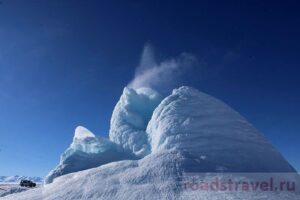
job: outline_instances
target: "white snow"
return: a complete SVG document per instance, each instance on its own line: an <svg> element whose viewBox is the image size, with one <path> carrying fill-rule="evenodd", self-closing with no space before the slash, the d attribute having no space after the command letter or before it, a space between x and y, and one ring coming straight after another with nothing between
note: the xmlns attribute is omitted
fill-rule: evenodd
<svg viewBox="0 0 300 200"><path fill-rule="evenodd" d="M80 126L78 126L75 130L74 136L73 140L79 139L81 140L89 137L93 137L92 138L96 136L90 131L84 127Z"/></svg>
<svg viewBox="0 0 300 200"><path fill-rule="evenodd" d="M110 163L99 167L70 174L56 178L54 182L36 190L23 192L22 195L10 195L2 199L5 200L52 200L63 199L78 200L82 199L103 200L122 199L126 200L145 199L153 200L154 199L184 199L188 200L192 199L213 200L233 200L237 199L250 200L284 200L298 200L299 196L295 193L289 192L253 192L249 191L245 192L215 191L207 191L187 190L183 189L182 184L188 177L184 172L185 155L177 151L166 150L166 151L149 155L137 161L122 161ZM214 179L208 174L203 178L208 179Z"/></svg>
<svg viewBox="0 0 300 200"><path fill-rule="evenodd" d="M27 191L28 190L36 189L38 186L39 188L43 180L42 178L35 176L37 177L21 176L17 175L15 176L0 176L0 197L2 197L13 194ZM36 183L37 184L36 187L32 188L22 187L20 185L20 181L23 180L30 180Z"/></svg>
<svg viewBox="0 0 300 200"><path fill-rule="evenodd" d="M271 144L270 142L239 114L224 103L217 99L190 87L181 87L172 91L172 95L165 98L155 110L147 128L152 152L162 151L168 149L176 149L185 152L191 160L189 166L190 170L206 171L255 172L290 172L294 170L275 148ZM191 163L193 159L200 159L205 155L205 159L199 165Z"/></svg>
<svg viewBox="0 0 300 200"><path fill-rule="evenodd" d="M161 95L155 91L149 88L141 88L136 90L134 89L125 87L123 93L115 107L112 115L109 136L110 140L118 144L124 148L127 152L131 152L139 157L143 157L149 153L149 147L147 135L145 132L148 122L152 116L152 112L161 101L162 99Z"/></svg>
<svg viewBox="0 0 300 200"><path fill-rule="evenodd" d="M19 186L15 184L16 185L10 184L6 184L8 185L2 184L0 182L0 198L2 197L16 193L18 193L23 192L28 190L28 188L22 187Z"/></svg>
<svg viewBox="0 0 300 200"><path fill-rule="evenodd" d="M67 159L67 157L75 151L82 151L80 152L95 154L107 151L107 149L114 148L116 148L116 145L112 142L105 138L101 137L97 137L90 131L86 128L81 126L78 126L75 130L73 141L69 149L63 156L63 160Z"/></svg>
<svg viewBox="0 0 300 200"><path fill-rule="evenodd" d="M79 199L200 199L206 200L261 199L287 199L292 200L300 199L299 192L265 192L191 191L182 188L182 183L189 179L189 174L202 174L205 181L215 177L210 172L223 172L217 177L226 178L225 172L286 172L293 173L294 180L299 184L299 175L294 173L295 171L267 139L239 114L221 101L187 86L173 90L171 95L162 100L161 96L153 90L144 88L136 90L125 87L122 95L113 112L109 136L110 140L94 136L91 132L83 128L76 129L73 142L61 157L60 164L47 176L44 187L18 194L9 195L3 199L21 200L26 199L34 200ZM238 180L244 180L246 177L234 177ZM139 160L135 160L138 156Z"/></svg>
<svg viewBox="0 0 300 200"><path fill-rule="evenodd" d="M78 126L75 131L73 141L69 148L62 154L59 165L49 173L45 179L45 183L47 184L52 182L54 178L70 173L79 171L99 166L110 162L127 159L134 159L134 156L128 153L125 153L123 149L114 143L104 138L100 137L96 137L92 132L82 126Z"/></svg>

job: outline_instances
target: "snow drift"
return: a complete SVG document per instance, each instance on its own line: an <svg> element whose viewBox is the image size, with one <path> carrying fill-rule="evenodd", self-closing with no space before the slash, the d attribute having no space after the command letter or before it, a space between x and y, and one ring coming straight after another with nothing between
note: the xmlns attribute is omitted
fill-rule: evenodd
<svg viewBox="0 0 300 200"><path fill-rule="evenodd" d="M20 187L21 186L9 185L5 185L7 186L3 188L5 188L4 190L1 186L0 189L0 197L2 197L13 194L23 192L28 190L28 188Z"/></svg>
<svg viewBox="0 0 300 200"><path fill-rule="evenodd" d="M111 125L109 136L110 140L94 136L91 132L84 128L80 127L76 129L73 142L61 157L60 163L49 175L46 180L47 184L42 188L19 195L8 196L7 199L43 199L47 200L62 199L219 199L299 199L299 194L293 193L279 192L275 193L257 192L192 192L184 190L181 186L182 181L187 180L191 173L204 173L204 179L210 178L212 172L222 172L221 177L226 176L224 172L286 172L294 174L292 179L299 181L298 176L295 171L270 142L239 114L221 101L190 87L181 87L174 90L171 95L163 99L158 93L151 89L137 89L125 88L123 93L112 114ZM243 176L236 178L243 180Z"/></svg>
<svg viewBox="0 0 300 200"><path fill-rule="evenodd" d="M42 188L24 192L20 195L9 195L3 200L55 200L60 199L79 200L83 199L102 200L125 199L123 200L147 199L151 200L156 199L163 199L186 200L194 199L209 200L233 200L237 199L250 200L284 200L299 200L299 195L289 192L265 192L261 191L255 192L251 191L243 192L221 191L208 191L186 190L181 187L182 180L187 179L188 175L184 171L184 167L182 164L185 160L185 155L177 151L166 150L162 152L148 155L142 159L133 161L122 161L110 163L99 167L70 174L56 178L53 183L46 185ZM209 173L205 179L210 179Z"/></svg>

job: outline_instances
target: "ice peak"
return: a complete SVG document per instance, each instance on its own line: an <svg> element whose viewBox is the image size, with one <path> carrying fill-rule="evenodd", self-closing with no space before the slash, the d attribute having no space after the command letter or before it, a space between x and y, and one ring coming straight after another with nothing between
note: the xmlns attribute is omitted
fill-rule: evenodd
<svg viewBox="0 0 300 200"><path fill-rule="evenodd" d="M152 115L153 111L158 105L161 101L162 97L159 93L154 90L150 88L145 88L133 89L129 87L125 87L119 101L118 102L115 107L112 115L111 122L109 137L112 141L122 146L126 151L131 152L142 157L148 153L148 139L146 133L145 134L146 127Z"/></svg>
<svg viewBox="0 0 300 200"><path fill-rule="evenodd" d="M135 95L141 95L146 97L150 99L155 99L159 98L160 99L162 98L160 94L156 91L151 88L147 87L143 87L136 89L135 89L128 87L124 87L122 96L125 97L127 97Z"/></svg>
<svg viewBox="0 0 300 200"><path fill-rule="evenodd" d="M220 169L232 172L292 172L294 171L282 156L262 134L258 131L244 118L238 113L221 101L211 96L190 87L184 86L173 90L172 94L164 99L157 107L154 111L151 119L148 124L146 131L151 144L151 153L157 153L172 149L184 152L188 152L190 158L197 159L201 158L201 164L192 165L188 164L187 170L210 171L217 171Z"/></svg>
<svg viewBox="0 0 300 200"><path fill-rule="evenodd" d="M124 87L123 92L122 96L123 95L129 95L134 92L135 92L135 90L129 87Z"/></svg>
<svg viewBox="0 0 300 200"><path fill-rule="evenodd" d="M51 171L45 180L45 183L51 183L57 177L75 172L74 178L81 173L77 171L93 168L110 163L112 163L100 169L99 176L94 174L89 178L97 180L104 174L105 178L99 180L109 186L109 180L115 181L116 174L120 172L120 176L133 177L133 183L148 181L151 185L156 184L152 179L158 177L160 182L161 175L166 181L165 176L174 175L174 179L183 173L228 172L296 172L269 141L238 113L221 101L194 88L183 86L173 90L172 94L163 99L156 91L149 88L143 88L133 89L125 86L123 93L115 107L112 115L109 135L109 139L97 137L87 129L81 126L76 128L73 142L67 150L62 154L60 162L55 169ZM67 180L73 175L70 175L57 180ZM106 169L110 171L112 176L102 172ZM134 160L141 159L137 161L115 162L123 160ZM106 193L107 188L100 191ZM118 194L123 196L123 191ZM144 195L144 187L142 190Z"/></svg>
<svg viewBox="0 0 300 200"><path fill-rule="evenodd" d="M194 88L187 86L181 86L181 87L174 89L173 88L172 95L177 94L189 94L189 95L193 94L197 94L201 93L200 91Z"/></svg>
<svg viewBox="0 0 300 200"><path fill-rule="evenodd" d="M138 94L147 96L150 99L162 99L161 95L157 92L151 88L143 87L144 88L140 88L136 89L136 93Z"/></svg>
<svg viewBox="0 0 300 200"><path fill-rule="evenodd" d="M76 139L80 139L80 140L90 137L95 137L95 135L90 131L86 128L82 126L78 126L75 130L74 137L73 139L75 140Z"/></svg>

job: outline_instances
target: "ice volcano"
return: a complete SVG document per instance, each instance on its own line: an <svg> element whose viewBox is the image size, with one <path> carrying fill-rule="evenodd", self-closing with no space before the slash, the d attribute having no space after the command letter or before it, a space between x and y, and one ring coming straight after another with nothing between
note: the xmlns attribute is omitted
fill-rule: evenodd
<svg viewBox="0 0 300 200"><path fill-rule="evenodd" d="M98 137L85 128L81 127L77 128L72 143L62 156L59 164L47 177L45 187L11 197L15 199L138 199L186 199L186 193L179 188L180 182L188 173L237 172L247 173L251 172L294 173L294 169L262 134L257 130L244 118L226 104L215 98L190 87L184 86L174 90L170 95L164 98L157 92L148 88L141 88L137 90L129 88L125 88L122 95L113 112L109 135L109 139ZM219 196L215 192L213 197L208 194L201 194L201 199L214 199L235 198L232 193ZM260 199L266 195L265 193L248 194L238 197L244 199ZM286 198L285 194L269 194L268 199L282 199Z"/></svg>
<svg viewBox="0 0 300 200"><path fill-rule="evenodd" d="M137 90L125 88L119 101L116 105L112 115L109 139L97 137L87 129L83 127L76 127L72 145L62 154L60 164L47 176L45 183L51 183L54 178L65 174L95 167L115 161L138 159L150 154L172 150L180 151L185 156L184 171L199 172L293 172L294 170L278 151L274 148L270 142L243 117L224 103L217 99L192 88L184 86L173 90L172 94L163 99L159 93L149 88L141 88Z"/></svg>
<svg viewBox="0 0 300 200"><path fill-rule="evenodd" d="M163 151L169 149L175 149L184 153L189 160L186 166L187 169L199 172L292 172L294 170L278 151L274 147L271 143L242 116L227 105L219 100L211 96L189 87L181 87L174 90L171 95L165 98L155 110L147 127L147 131L152 153Z"/></svg>

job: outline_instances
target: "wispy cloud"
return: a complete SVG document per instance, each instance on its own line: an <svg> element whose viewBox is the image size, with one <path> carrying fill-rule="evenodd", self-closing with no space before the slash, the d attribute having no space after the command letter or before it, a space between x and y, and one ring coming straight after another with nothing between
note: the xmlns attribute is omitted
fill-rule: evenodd
<svg viewBox="0 0 300 200"><path fill-rule="evenodd" d="M140 65L136 68L135 75L132 81L127 86L135 89L143 87L150 87L157 90L165 90L177 84L180 77L184 75L196 62L197 64L197 59L193 54L183 53L177 57L173 58L167 59L161 62L157 62L154 52L153 48L150 44L146 44L144 48L141 58Z"/></svg>

